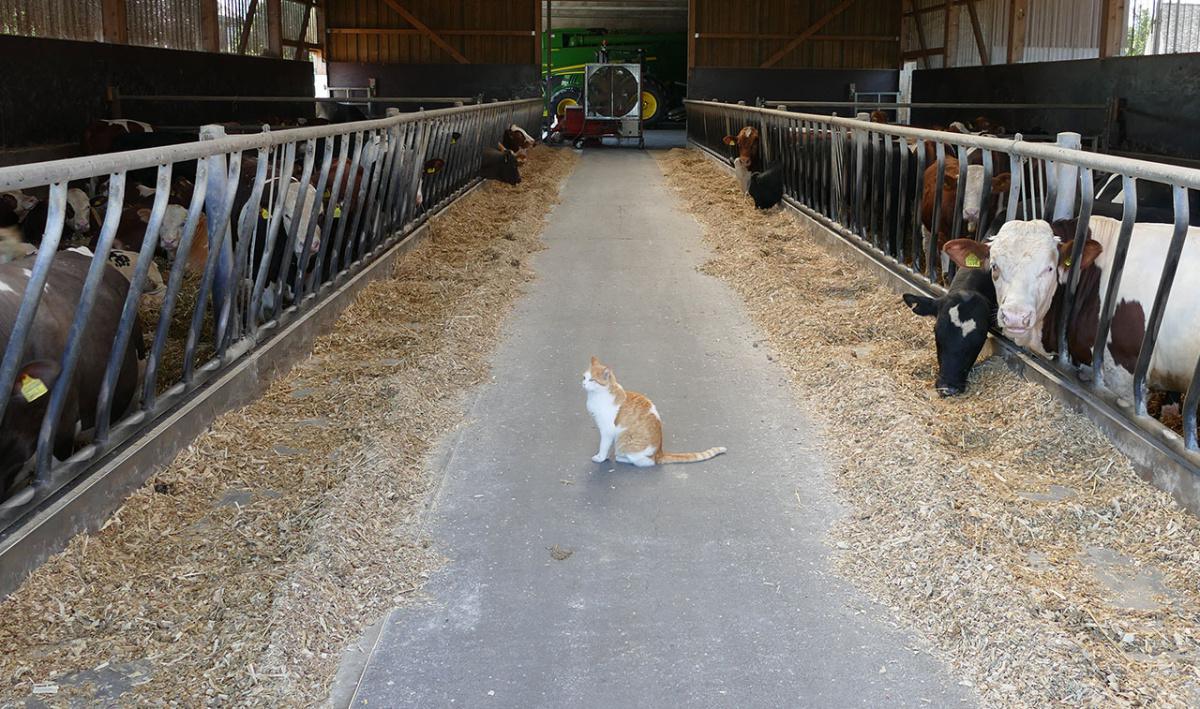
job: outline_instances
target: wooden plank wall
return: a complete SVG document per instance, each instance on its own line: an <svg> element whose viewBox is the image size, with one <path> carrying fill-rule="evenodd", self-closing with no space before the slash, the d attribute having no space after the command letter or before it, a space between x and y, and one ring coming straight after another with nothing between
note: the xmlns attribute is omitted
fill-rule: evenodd
<svg viewBox="0 0 1200 709"><path fill-rule="evenodd" d="M326 0L327 60L337 62L426 64L462 63L460 59L416 28L394 6L400 6L438 36L470 63L491 64L509 64L538 63L534 31L537 22L537 0Z"/></svg>
<svg viewBox="0 0 1200 709"><path fill-rule="evenodd" d="M896 69L900 64L901 3L892 0L690 0L696 12L692 22L696 35L692 67L722 67L757 68L767 64L775 68ZM798 36L812 33L772 63L771 59Z"/></svg>

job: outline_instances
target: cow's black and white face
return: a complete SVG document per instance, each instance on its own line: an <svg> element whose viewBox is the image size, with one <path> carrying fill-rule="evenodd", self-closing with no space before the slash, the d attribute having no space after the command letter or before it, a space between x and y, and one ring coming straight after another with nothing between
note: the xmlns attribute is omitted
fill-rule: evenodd
<svg viewBox="0 0 1200 709"><path fill-rule="evenodd" d="M952 396L966 392L970 372L986 342L992 315L992 305L984 296L974 292L952 292L938 298L909 294L903 296L904 301L918 316L936 316L934 330L938 360L938 372L934 387L941 396Z"/></svg>

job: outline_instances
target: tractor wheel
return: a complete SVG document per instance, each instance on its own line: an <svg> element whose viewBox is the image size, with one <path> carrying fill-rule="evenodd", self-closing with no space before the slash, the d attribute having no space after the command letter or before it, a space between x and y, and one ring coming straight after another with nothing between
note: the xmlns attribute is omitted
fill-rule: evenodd
<svg viewBox="0 0 1200 709"><path fill-rule="evenodd" d="M659 84L652 80L648 80L643 83L642 90L642 118L645 126L650 127L661 121L667 114L667 94Z"/></svg>
<svg viewBox="0 0 1200 709"><path fill-rule="evenodd" d="M560 120L563 116L568 106L580 105L582 94L580 89L573 87L561 88L553 94L550 105L553 112Z"/></svg>

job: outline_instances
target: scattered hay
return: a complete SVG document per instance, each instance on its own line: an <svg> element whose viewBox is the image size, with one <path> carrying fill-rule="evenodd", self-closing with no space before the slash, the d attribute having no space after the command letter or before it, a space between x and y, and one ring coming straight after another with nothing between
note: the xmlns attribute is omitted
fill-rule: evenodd
<svg viewBox="0 0 1200 709"><path fill-rule="evenodd" d="M418 592L438 558L417 524L431 482L426 458L436 442L461 421L463 392L488 377L488 357L503 319L533 272L523 265L540 246L541 224L577 158L573 151L534 150L519 187L487 183L432 222L429 237L398 262L392 278L368 285L330 334L317 340L313 356L274 382L259 401L225 415L121 507L100 533L79 536L0 605L0 705L22 701L38 688L40 700L58 703L118 704L314 706L324 703L342 651L371 622ZM117 689L96 694L102 683Z"/></svg>
<svg viewBox="0 0 1200 709"><path fill-rule="evenodd" d="M669 182L701 224L715 255L703 269L733 285L791 373L797 391L824 430L824 442L836 468L835 484L851 510L832 532L838 569L922 635L967 678L987 705L1197 705L1200 669L1200 520L1178 507L1169 496L1138 479L1127 461L1086 418L1068 411L1043 388L1016 377L998 360L977 367L967 396L942 400L931 390L936 367L931 321L914 316L859 266L830 254L786 211L757 212L729 175L696 151L674 150L657 156Z"/></svg>

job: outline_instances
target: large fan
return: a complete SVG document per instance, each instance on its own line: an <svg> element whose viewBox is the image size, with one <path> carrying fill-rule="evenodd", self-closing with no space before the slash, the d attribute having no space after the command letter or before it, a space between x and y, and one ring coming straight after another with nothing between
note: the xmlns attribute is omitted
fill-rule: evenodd
<svg viewBox="0 0 1200 709"><path fill-rule="evenodd" d="M590 118L600 118L617 119L632 117L639 118L641 93L640 81L641 67L636 64L594 64L586 66L586 115Z"/></svg>

